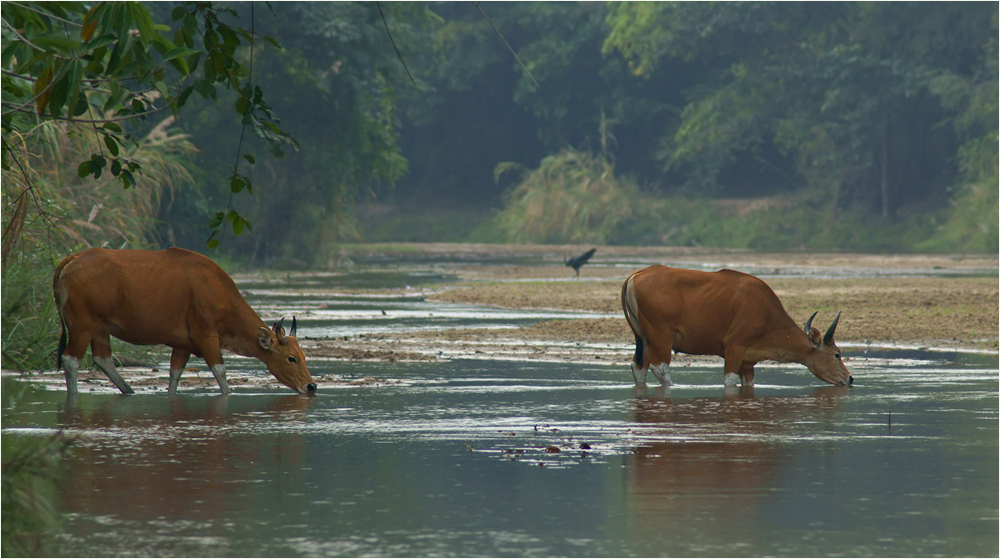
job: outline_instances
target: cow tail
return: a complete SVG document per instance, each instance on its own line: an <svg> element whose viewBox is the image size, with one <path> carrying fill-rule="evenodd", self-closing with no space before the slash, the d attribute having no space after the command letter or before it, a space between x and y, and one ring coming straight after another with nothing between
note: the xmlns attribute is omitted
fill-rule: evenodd
<svg viewBox="0 0 1000 559"><path fill-rule="evenodd" d="M638 311L632 281L637 272L631 275L623 282L621 298L622 306L625 318L634 334L636 343L634 358L637 365L641 367L643 363L644 335L638 321L637 316Z"/></svg>
<svg viewBox="0 0 1000 559"><path fill-rule="evenodd" d="M56 307L56 311L60 321L61 331L57 353L57 369L62 370L62 357L67 345L67 331L63 308L65 303L60 296L60 283L62 271L68 263L78 256L74 254L69 256L60 262L55 270L53 278L53 291Z"/></svg>

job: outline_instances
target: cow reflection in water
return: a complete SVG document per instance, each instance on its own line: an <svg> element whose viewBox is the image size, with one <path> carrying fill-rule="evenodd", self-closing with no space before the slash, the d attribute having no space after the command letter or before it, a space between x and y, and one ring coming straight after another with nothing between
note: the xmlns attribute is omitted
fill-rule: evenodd
<svg viewBox="0 0 1000 559"><path fill-rule="evenodd" d="M286 465L301 462L305 451L303 436L292 432L279 436L255 438L257 445L231 435L231 431L246 431L248 423L256 421L289 422L302 417L316 399L305 396L291 395L272 399L263 408L247 406L248 398L234 400L227 396L193 399L165 398L163 409L134 409L135 398L119 397L95 410L69 406L59 419L66 430L83 432L86 438L79 444L63 494L68 510L95 516L111 515L130 520L149 520L180 515L209 520L218 517L218 513L242 508L246 485L240 480L253 479L240 473L249 469L273 469L277 461L288 471L299 471ZM289 484L303 485L305 479L288 479Z"/></svg>
<svg viewBox="0 0 1000 559"><path fill-rule="evenodd" d="M789 444L780 439L793 435L793 424L800 421L819 422L832 419L838 406L839 396L849 391L848 387L825 387L808 396L755 398L751 386L728 391L725 398L695 398L691 399L639 398L635 400L634 421L641 424L652 424L663 428L652 432L645 431L647 437L627 460L627 481L630 522L637 538L662 536L664 529L697 526L694 530L707 534L744 525L762 498L779 489L782 470L791 452Z"/></svg>

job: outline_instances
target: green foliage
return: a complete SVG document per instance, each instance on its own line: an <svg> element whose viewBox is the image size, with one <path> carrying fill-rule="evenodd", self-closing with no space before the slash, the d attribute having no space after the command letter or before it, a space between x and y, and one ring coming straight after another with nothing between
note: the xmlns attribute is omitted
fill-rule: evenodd
<svg viewBox="0 0 1000 559"><path fill-rule="evenodd" d="M632 208L639 190L631 180L615 178L614 167L605 156L566 149L542 160L538 168L524 173L524 179L508 194L506 207L496 216L495 221L506 242L521 243L591 243L603 244L614 241L614 236L620 224L632 214ZM494 172L497 179L505 172L518 168L516 164L500 163Z"/></svg>
<svg viewBox="0 0 1000 559"><path fill-rule="evenodd" d="M536 87L480 12L467 3L440 3L431 5L446 21L435 30L432 51L413 62L414 75L425 78L433 89L404 97L403 152L409 160L411 172L397 186L397 196L409 205L431 200L437 205L474 207L479 210L500 206L510 181L493 182L491 171L499 161L513 161L532 167L545 156L571 146L597 151L600 139L595 133L602 110L619 128L616 167L654 179L659 171L649 152L650 132L662 130L672 118L670 104L681 99L672 75L633 81L622 57L600 55L606 28L604 21L608 3L513 2L480 4L542 87Z"/></svg>
<svg viewBox="0 0 1000 559"><path fill-rule="evenodd" d="M283 117L281 125L299 139L299 149L280 160L261 161L245 173L249 184L269 186L255 189L255 196L236 201L237 213L253 223L254 235L232 240L227 249L230 255L259 264L283 257L320 265L327 262L337 243L358 239L359 226L352 214L356 200L371 200L390 192L393 184L406 172L407 162L399 151L399 125L396 106L397 87L413 87L389 41L378 7L373 3L298 3L275 4L266 21L268 30L281 46L258 44L254 54L254 82L282 85L268 88L270 105ZM190 117L179 122L202 150L198 162L211 174L204 192L209 206L219 206L230 197L230 178L218 161L231 162L231 145L226 140L239 125L238 119L204 100L194 100ZM381 4L394 39L407 61L421 42L429 42L423 29L434 19L423 4ZM178 244L191 246L197 240L197 219L186 212L191 208L181 206L165 212L177 235ZM249 156L264 147L259 139L248 138L244 145ZM210 216L215 224L236 218L224 211Z"/></svg>
<svg viewBox="0 0 1000 559"><path fill-rule="evenodd" d="M245 124L266 141L276 155L281 155L280 145L295 142L279 126L259 87L249 84L250 66L240 60L238 49L257 40L249 30L223 22L220 16L237 16L233 9L208 2L189 2L172 10L171 17L180 24L171 40L161 33L171 29L156 22L145 4L138 2L101 2L91 5L73 2L3 3L2 65L4 157L3 170L9 170L17 158L12 147L16 137L28 134L40 123L54 121L77 124L64 129L68 135L85 126L100 137L78 158L76 176L99 179L108 171L127 189L135 186L143 161L131 155L136 146L135 128L148 117L169 109L175 115L195 91L207 99L217 99L217 84L240 93L235 109ZM249 180L233 167L230 182L233 194L249 187ZM228 221L236 233L247 227L247 221L238 215Z"/></svg>
<svg viewBox="0 0 1000 559"><path fill-rule="evenodd" d="M794 187L835 192L831 202L837 209L879 215L888 222L941 205L955 179L954 156L984 123L995 131L995 117L996 82L996 6L991 4L892 4L712 3L619 3L609 8L604 53L621 52L637 76L655 75L671 59L702 68L687 92L689 97L677 126L666 130L656 155L670 172L680 174L678 183L689 191L717 194L745 185L747 161L779 170ZM954 119L954 128L940 125Z"/></svg>
<svg viewBox="0 0 1000 559"><path fill-rule="evenodd" d="M53 300L52 285L53 256L36 245L34 252L21 254L17 266L5 265L2 270L2 308L2 368L9 370L37 370L55 366L55 350L60 331L60 327Z"/></svg>

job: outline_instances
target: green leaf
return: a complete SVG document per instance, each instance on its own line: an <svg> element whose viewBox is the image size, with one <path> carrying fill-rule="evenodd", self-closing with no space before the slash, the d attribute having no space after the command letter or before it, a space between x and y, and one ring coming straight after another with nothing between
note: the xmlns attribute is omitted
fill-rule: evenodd
<svg viewBox="0 0 1000 559"><path fill-rule="evenodd" d="M177 100L177 108L183 107L186 102L188 98L194 90L193 86L188 86L178 95Z"/></svg>
<svg viewBox="0 0 1000 559"><path fill-rule="evenodd" d="M92 39L83 45L84 48L90 51L95 51L100 48L116 42L119 38L113 34L104 34Z"/></svg>
<svg viewBox="0 0 1000 559"><path fill-rule="evenodd" d="M209 223L209 228L217 228L222 224L225 219L225 213L221 212L217 212L213 218Z"/></svg>
<svg viewBox="0 0 1000 559"><path fill-rule="evenodd" d="M215 86L206 80L204 79L195 82L193 86L195 90L204 98L209 99L216 99L216 91Z"/></svg>
<svg viewBox="0 0 1000 559"><path fill-rule="evenodd" d="M172 10L171 15L172 20L178 21L184 18L187 13L187 9L183 6L178 6Z"/></svg>
<svg viewBox="0 0 1000 559"><path fill-rule="evenodd" d="M110 121L105 123L102 127L106 130L112 131L113 132L122 133L122 129L120 125L115 122Z"/></svg>
<svg viewBox="0 0 1000 559"><path fill-rule="evenodd" d="M104 135L104 142L110 152L113 156L117 157L119 153L119 148L118 144L113 137L109 135ZM113 173L116 175L119 173ZM117 161L114 162L117 163Z"/></svg>
<svg viewBox="0 0 1000 559"><path fill-rule="evenodd" d="M120 180L122 184L123 189L135 188L136 182L132 173L126 170L122 170L120 175L118 175L118 180ZM114 171L114 165L112 165L112 171Z"/></svg>
<svg viewBox="0 0 1000 559"><path fill-rule="evenodd" d="M78 117L88 112L89 106L88 100L86 96L82 91L77 94L77 99L74 105L74 109L71 116L74 117Z"/></svg>
<svg viewBox="0 0 1000 559"><path fill-rule="evenodd" d="M139 2L135 2L130 5L133 18L139 30L140 35L140 39L145 46L152 44L157 34L154 28L154 23L151 16L145 6Z"/></svg>
<svg viewBox="0 0 1000 559"><path fill-rule="evenodd" d="M32 42L37 45L44 46L53 47L56 49L64 51L71 51L81 47L79 42L64 36L52 35L37 35L32 38Z"/></svg>
<svg viewBox="0 0 1000 559"><path fill-rule="evenodd" d="M179 57L185 57L198 52L197 50L185 48L175 47L165 52L162 56L164 61L169 61Z"/></svg>
<svg viewBox="0 0 1000 559"><path fill-rule="evenodd" d="M242 115L246 114L249 106L249 100L245 97L239 97L235 103L235 108L238 114Z"/></svg>
<svg viewBox="0 0 1000 559"><path fill-rule="evenodd" d="M79 164L77 172L79 178L83 178L87 176L91 173L91 160L86 160Z"/></svg>
<svg viewBox="0 0 1000 559"><path fill-rule="evenodd" d="M242 217L237 217L232 224L232 229L235 234L238 235L242 234L244 230L246 222Z"/></svg>
<svg viewBox="0 0 1000 559"><path fill-rule="evenodd" d="M111 171L114 176L119 176L122 170L122 166L119 159L115 159L112 163Z"/></svg>
<svg viewBox="0 0 1000 559"><path fill-rule="evenodd" d="M66 102L70 86L69 82L70 76L66 73L51 87L49 95L49 109L52 116L57 118L61 116L61 111Z"/></svg>
<svg viewBox="0 0 1000 559"><path fill-rule="evenodd" d="M247 160L250 164L255 164L256 160L254 156L250 154L243 154L242 157Z"/></svg>
<svg viewBox="0 0 1000 559"><path fill-rule="evenodd" d="M230 186L232 193L238 193L243 190L246 185L244 181L241 177L235 177L231 179Z"/></svg>

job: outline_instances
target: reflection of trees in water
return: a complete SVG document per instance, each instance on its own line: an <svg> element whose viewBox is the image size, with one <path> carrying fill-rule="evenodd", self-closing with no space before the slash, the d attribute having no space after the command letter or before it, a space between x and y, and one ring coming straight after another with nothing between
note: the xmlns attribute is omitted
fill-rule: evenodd
<svg viewBox="0 0 1000 559"><path fill-rule="evenodd" d="M627 487L631 525L636 532L633 537L660 537L674 528L697 526L697 532L708 535L744 524L743 520L763 498L779 489L782 470L792 450L782 437L791 434L793 424L800 421L819 422L832 420L838 406L839 396L850 389L843 387L825 387L808 396L755 398L752 386L731 391L725 398L661 399L635 399L634 421L657 427L627 460Z"/></svg>
<svg viewBox="0 0 1000 559"><path fill-rule="evenodd" d="M316 399L307 396L290 395L274 399L261 409L232 409L234 402L228 395L204 399L170 398L168 410L138 410L127 408L129 397L118 398L94 410L83 410L69 404L59 421L68 429L94 433L88 443L80 445L62 491L68 510L86 512L91 515L115 515L125 519L149 519L181 513L209 519L221 512L239 508L238 501L250 497L239 471L254 468L296 472L304 451L304 436L291 430L278 436L234 437L231 433L245 435L247 424L255 421L278 422L300 418ZM305 479L286 480L293 486L304 486Z"/></svg>

